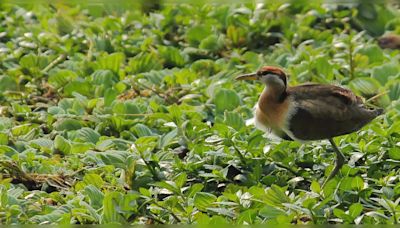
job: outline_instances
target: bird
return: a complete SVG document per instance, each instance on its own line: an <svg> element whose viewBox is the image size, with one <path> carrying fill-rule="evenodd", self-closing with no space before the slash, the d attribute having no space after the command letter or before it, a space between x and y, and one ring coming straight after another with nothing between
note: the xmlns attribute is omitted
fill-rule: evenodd
<svg viewBox="0 0 400 228"><path fill-rule="evenodd" d="M338 86L327 84L308 83L291 87L287 85L287 75L281 68L274 66L263 66L256 72L238 76L235 80L257 80L265 85L264 89L260 95L257 103L255 107L254 122L256 127L261 130L269 133L270 132L284 140L298 141L302 142L318 140L328 140L332 146L336 156L335 165L331 173L325 180L322 185L323 186L337 174L345 163L345 157L339 149L333 139L334 137L348 134L359 130L375 118L383 113L383 109L369 109L364 103L361 97L354 94L351 90Z"/></svg>
<svg viewBox="0 0 400 228"><path fill-rule="evenodd" d="M379 38L378 39L378 44L381 48L394 49L400 49L400 35L390 34L388 34L383 36Z"/></svg>

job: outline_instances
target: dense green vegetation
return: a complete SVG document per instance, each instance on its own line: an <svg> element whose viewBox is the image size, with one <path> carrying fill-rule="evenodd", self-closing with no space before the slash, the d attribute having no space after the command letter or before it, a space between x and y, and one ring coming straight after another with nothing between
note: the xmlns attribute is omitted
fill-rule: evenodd
<svg viewBox="0 0 400 228"><path fill-rule="evenodd" d="M339 6L331 4L324 5L277 3L264 5L243 4L229 5L164 5L161 9L146 13L133 9L126 11L114 5L93 6L43 5L0 5L0 224L42 223L72 224L111 223L133 224L144 223L256 224L260 223L283 224L321 223L391 224L399 222L400 110L400 50L382 50L374 39L388 31L400 33L400 11L389 5L353 4ZM235 76L257 70L262 65L282 66L290 76L289 84L294 85L309 81L342 85L367 99L369 105L385 108L385 113L358 132L337 138L336 142L348 159L339 175L322 188L321 184L333 167L334 153L327 141L306 143L279 141L267 138L250 123L255 102L263 88L262 84L237 82Z"/></svg>

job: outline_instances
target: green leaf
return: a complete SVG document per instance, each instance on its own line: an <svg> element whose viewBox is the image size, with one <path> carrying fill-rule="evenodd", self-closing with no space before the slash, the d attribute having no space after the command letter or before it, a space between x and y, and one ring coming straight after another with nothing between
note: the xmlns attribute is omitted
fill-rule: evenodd
<svg viewBox="0 0 400 228"><path fill-rule="evenodd" d="M211 211L217 213L218 215L222 215L227 217L231 217L231 218L235 217L235 213L233 211L226 208L210 208L210 207L206 209L209 211Z"/></svg>
<svg viewBox="0 0 400 228"><path fill-rule="evenodd" d="M243 28L232 26L234 25L229 25L227 29L227 38L235 45L240 45L241 42L245 41L245 31Z"/></svg>
<svg viewBox="0 0 400 228"><path fill-rule="evenodd" d="M359 77L361 78L357 78L351 81L349 85L351 88L352 89L357 91L361 93L362 95L366 96L370 96L375 95L379 92L380 84L376 79L367 77Z"/></svg>
<svg viewBox="0 0 400 228"><path fill-rule="evenodd" d="M377 15L376 9L375 9L373 4L367 3L361 3L363 4L359 4L358 9L361 17L362 16L364 18L371 20L372 20L376 19Z"/></svg>
<svg viewBox="0 0 400 228"><path fill-rule="evenodd" d="M21 125L13 127L11 131L13 136L20 136L28 134L33 128L34 130L34 127L36 127L31 124L25 124Z"/></svg>
<svg viewBox="0 0 400 228"><path fill-rule="evenodd" d="M284 203L289 203L290 201L289 197L287 196L283 190L283 189L276 185L272 185L266 192L266 194L264 198L263 199L266 204L273 206L280 206Z"/></svg>
<svg viewBox="0 0 400 228"><path fill-rule="evenodd" d="M39 150L44 151L50 153L53 146L53 141L49 139L43 138L39 138L37 139L31 140L29 143L30 146L34 148L41 149Z"/></svg>
<svg viewBox="0 0 400 228"><path fill-rule="evenodd" d="M148 72L152 70L158 70L162 69L162 65L158 57L153 53L148 54L146 53L142 53L129 60L128 66L128 70L133 74L141 73L144 72Z"/></svg>
<svg viewBox="0 0 400 228"><path fill-rule="evenodd" d="M220 113L223 113L225 110L230 111L231 111L240 105L240 99L236 92L232 90L226 89L221 89L215 94L214 99L214 103L216 106L216 111Z"/></svg>
<svg viewBox="0 0 400 228"><path fill-rule="evenodd" d="M188 29L186 33L186 38L188 42L191 46L198 46L202 40L203 40L212 33L211 27L206 25L197 25L199 26L195 26Z"/></svg>
<svg viewBox="0 0 400 228"><path fill-rule="evenodd" d="M354 219L360 215L363 210L363 205L360 203L353 203L349 208L349 215Z"/></svg>
<svg viewBox="0 0 400 228"><path fill-rule="evenodd" d="M74 142L73 144L72 142L71 149L71 154L75 154L84 153L91 149L93 149L93 144L85 143L78 143Z"/></svg>
<svg viewBox="0 0 400 228"><path fill-rule="evenodd" d="M395 193L393 189L389 187L383 186L385 187L381 187L383 188L381 189L384 196L388 199L392 199Z"/></svg>
<svg viewBox="0 0 400 228"><path fill-rule="evenodd" d="M129 152L125 151L117 151L109 150L105 152L98 152L93 155L100 157L101 160L107 165L112 165L115 167L119 168L126 169L127 165L126 161L131 155Z"/></svg>
<svg viewBox="0 0 400 228"><path fill-rule="evenodd" d="M204 187L204 185L199 183L195 183L197 184L193 184L190 188L187 193L187 195L189 198L193 197L196 193L200 192Z"/></svg>
<svg viewBox="0 0 400 228"><path fill-rule="evenodd" d="M4 117L0 117L0 131L3 130L12 128L14 126L13 122L10 118Z"/></svg>
<svg viewBox="0 0 400 228"><path fill-rule="evenodd" d="M54 123L54 126L57 131L61 131L68 130L66 131L76 130L80 129L82 126L80 122L80 121L73 119L61 119Z"/></svg>
<svg viewBox="0 0 400 228"><path fill-rule="evenodd" d="M56 16L57 28L60 35L66 35L72 33L72 32L74 28L74 24L73 20L69 17L65 16L59 14L59 15Z"/></svg>
<svg viewBox="0 0 400 228"><path fill-rule="evenodd" d="M159 137L155 136L145 136L138 138L135 142L135 144L138 150L142 152L148 151L152 151L157 145L157 140L158 142Z"/></svg>
<svg viewBox="0 0 400 228"><path fill-rule="evenodd" d="M253 224L257 216L258 212L258 210L256 209L247 209L239 215L237 219L239 225L240 224Z"/></svg>
<svg viewBox="0 0 400 228"><path fill-rule="evenodd" d="M60 88L64 86L69 82L74 80L79 76L74 72L69 70L61 69L63 70L58 70L50 71L49 73L49 77L48 81L50 85L54 86L56 88Z"/></svg>
<svg viewBox="0 0 400 228"><path fill-rule="evenodd" d="M72 97L74 92L86 96L90 97L93 96L92 90L93 88L91 84L89 82L80 80L81 81L72 81L67 84L64 88L64 95L68 97Z"/></svg>
<svg viewBox="0 0 400 228"><path fill-rule="evenodd" d="M169 132L163 136L162 137L160 141L160 147L163 148L167 146L171 143L174 143L174 141L173 141L177 135L178 134L178 130L177 129L173 129L173 130Z"/></svg>
<svg viewBox="0 0 400 228"><path fill-rule="evenodd" d="M382 65L373 68L372 74L372 77L378 81L383 86L387 83L389 78L398 74L399 72L399 68L396 64L390 63Z"/></svg>
<svg viewBox="0 0 400 228"><path fill-rule="evenodd" d="M165 181L161 182L158 182L153 185L161 188L164 188L172 192L172 193L179 194L181 193L181 191L179 187L177 186L175 182L169 181Z"/></svg>
<svg viewBox="0 0 400 228"><path fill-rule="evenodd" d="M54 148L59 151L63 154L65 155L70 153L71 151L71 146L70 142L63 137L59 135L57 135L54 140Z"/></svg>
<svg viewBox="0 0 400 228"><path fill-rule="evenodd" d="M89 197L91 206L96 209L100 209L103 205L104 195L97 187L91 184L85 186L84 190L86 195Z"/></svg>
<svg viewBox="0 0 400 228"><path fill-rule="evenodd" d="M11 157L16 154L18 154L18 151L11 147L4 145L0 145L0 154L4 154L9 157Z"/></svg>
<svg viewBox="0 0 400 228"><path fill-rule="evenodd" d="M209 207L216 201L217 197L212 194L205 192L197 192L194 197L194 204L199 210L206 211L208 207Z"/></svg>
<svg viewBox="0 0 400 228"><path fill-rule="evenodd" d="M364 183L363 179L359 176L355 176L357 177L354 177L351 185L353 189L359 190L359 191L363 189L364 187Z"/></svg>
<svg viewBox="0 0 400 228"><path fill-rule="evenodd" d="M83 178L84 183L88 185L92 185L96 187L97 188L102 188L104 184L104 182L100 175L92 173L87 173Z"/></svg>
<svg viewBox="0 0 400 228"><path fill-rule="evenodd" d="M171 68L174 67L180 67L184 66L185 62L185 58L177 48L170 46L159 46L158 50L160 53L160 55L165 61L164 65L167 67Z"/></svg>
<svg viewBox="0 0 400 228"><path fill-rule="evenodd" d="M43 223L52 224L56 223L61 219L64 214L68 213L68 212L70 209L64 206L65 207L60 207L60 209L56 209L44 215L35 215L30 218L31 221L35 223Z"/></svg>
<svg viewBox="0 0 400 228"><path fill-rule="evenodd" d="M385 59L382 49L376 45L370 45L366 47L361 49L359 52L367 56L370 64L376 63L380 63L384 61Z"/></svg>
<svg viewBox="0 0 400 228"><path fill-rule="evenodd" d="M31 73L36 72L36 69L40 70L41 69L45 68L49 63L49 61L47 57L43 56L38 56L31 53L24 56L20 59L19 63L21 67L27 69L31 71ZM32 76L36 76L38 75L34 75Z"/></svg>
<svg viewBox="0 0 400 228"><path fill-rule="evenodd" d="M324 186L323 190L325 197L328 197L332 195L336 190L338 184L337 180L333 179L329 180L331 181L328 181L326 185Z"/></svg>
<svg viewBox="0 0 400 228"><path fill-rule="evenodd" d="M113 86L114 84L118 79L113 71L101 69L102 70L97 70L91 74L92 82L96 85L102 85L107 88Z"/></svg>
<svg viewBox="0 0 400 228"><path fill-rule="evenodd" d="M390 148L389 151L389 157L392 159L396 160L400 160L400 147L395 146L395 147Z"/></svg>
<svg viewBox="0 0 400 228"><path fill-rule="evenodd" d="M348 223L354 222L352 221L354 220L351 216L347 214L342 210L338 208L334 208L333 211L334 215L337 216L337 217L342 219Z"/></svg>
<svg viewBox="0 0 400 228"><path fill-rule="evenodd" d="M180 173L174 180L175 182L177 187L180 188L184 187L185 183L186 185L187 178L187 174L183 172L184 173Z"/></svg>
<svg viewBox="0 0 400 228"><path fill-rule="evenodd" d="M104 197L103 204L103 212L101 224L105 224L116 223L122 224L124 223L124 219L121 215L117 209L119 205L123 198L123 195L119 192L107 192Z"/></svg>
<svg viewBox="0 0 400 228"><path fill-rule="evenodd" d="M7 134L3 133L0 132L0 145L7 145L9 141L9 136Z"/></svg>
<svg viewBox="0 0 400 228"><path fill-rule="evenodd" d="M388 8L386 8L384 4L374 4L368 1L364 1L359 3L357 9L358 13L355 19L362 27L364 29L370 33L374 36L378 36L382 35L385 31L385 26L391 19L396 18L392 11Z"/></svg>
<svg viewBox="0 0 400 228"><path fill-rule="evenodd" d="M259 214L261 216L265 218L266 219L273 219L277 217L282 215L286 215L286 212L281 209L271 206L267 205L260 209Z"/></svg>
<svg viewBox="0 0 400 228"><path fill-rule="evenodd" d="M239 131L245 127L245 123L244 120L240 114L236 112L229 112L225 111L224 114L224 123L229 126Z"/></svg>
<svg viewBox="0 0 400 228"><path fill-rule="evenodd" d="M150 136L154 135L153 134L150 128L149 129L146 125L142 124L136 124L132 129L132 131L139 137Z"/></svg>
<svg viewBox="0 0 400 228"><path fill-rule="evenodd" d="M353 177L344 177L341 182L340 185L340 189L344 191L347 191L352 190L353 187L352 187L354 179Z"/></svg>
<svg viewBox="0 0 400 228"><path fill-rule="evenodd" d="M399 100L400 98L400 81L393 81L389 83L388 88L389 92L388 95L390 99L390 100L394 101L395 100Z"/></svg>
<svg viewBox="0 0 400 228"><path fill-rule="evenodd" d="M124 63L125 59L125 55L123 53L119 52L118 53L114 53L102 56L98 58L97 63L97 69L108 70L110 70L117 74L119 73L121 64Z"/></svg>
<svg viewBox="0 0 400 228"><path fill-rule="evenodd" d="M316 69L319 76L321 76L327 80L332 80L333 78L333 70L334 70L333 66L329 63L328 58L325 54L324 56L319 56L314 60L314 64Z"/></svg>
<svg viewBox="0 0 400 228"><path fill-rule="evenodd" d="M319 183L315 180L313 180L310 187L311 190L316 193L320 193L321 192L321 188Z"/></svg>
<svg viewBox="0 0 400 228"><path fill-rule="evenodd" d="M20 105L16 103L13 103L12 106L13 112L16 113L20 114L29 113L31 112L31 109L26 105Z"/></svg>
<svg viewBox="0 0 400 228"><path fill-rule="evenodd" d="M17 88L17 84L15 80L9 76L4 76L0 75L0 96L1 96L3 92L8 91L15 91Z"/></svg>
<svg viewBox="0 0 400 228"><path fill-rule="evenodd" d="M218 227L223 227L229 224L230 224L227 219L228 218L223 217L219 215L216 215L212 217L210 221L210 225Z"/></svg>
<svg viewBox="0 0 400 228"><path fill-rule="evenodd" d="M110 107L113 101L117 98L118 94L118 92L112 88L107 88L109 89L106 89L104 96L104 104L106 107Z"/></svg>
<svg viewBox="0 0 400 228"><path fill-rule="evenodd" d="M204 49L212 52L216 52L220 50L223 46L223 44L218 36L214 34L212 34L201 41L199 47L200 49Z"/></svg>
<svg viewBox="0 0 400 228"><path fill-rule="evenodd" d="M78 130L78 137L84 142L89 142L95 144L99 141L100 135L99 133L94 130L90 128L85 127Z"/></svg>

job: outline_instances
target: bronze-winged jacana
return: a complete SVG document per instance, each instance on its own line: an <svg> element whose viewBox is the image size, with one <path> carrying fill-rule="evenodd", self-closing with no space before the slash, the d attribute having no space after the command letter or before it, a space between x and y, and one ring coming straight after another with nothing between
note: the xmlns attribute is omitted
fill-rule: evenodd
<svg viewBox="0 0 400 228"><path fill-rule="evenodd" d="M383 36L378 39L378 43L381 48L394 49L400 49L400 35L390 34L388 34Z"/></svg>
<svg viewBox="0 0 400 228"><path fill-rule="evenodd" d="M302 141L328 139L332 145L336 155L336 163L334 169L325 181L324 185L339 172L344 163L345 158L338 148L333 140L333 137L347 134L357 131L384 111L381 109L372 110L365 107L360 97L356 96L350 90L333 85L315 84L305 84L293 87L287 87L287 76L280 68L272 66L265 66L256 72L239 76L235 79L240 80L258 80L265 84L265 88L261 94L255 109L255 123L256 127L264 131L273 133L279 137L286 140L297 140Z"/></svg>

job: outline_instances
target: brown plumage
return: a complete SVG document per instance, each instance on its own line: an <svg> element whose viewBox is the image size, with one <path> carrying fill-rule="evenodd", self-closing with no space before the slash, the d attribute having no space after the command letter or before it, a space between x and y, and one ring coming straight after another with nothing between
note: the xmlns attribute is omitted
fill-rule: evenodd
<svg viewBox="0 0 400 228"><path fill-rule="evenodd" d="M311 84L287 88L287 96L289 99L292 97L297 106L297 110L289 120L289 129L296 138L303 140L312 140L327 139L357 131L381 113L382 110L372 110L365 108L360 97L356 96L349 90L337 86L316 84Z"/></svg>
<svg viewBox="0 0 400 228"><path fill-rule="evenodd" d="M350 90L333 85L315 84L308 84L292 87L287 87L287 82L286 75L280 68L269 66L265 66L255 73L248 74L237 77L237 80L258 80L264 83L266 86L260 97L256 106L255 117L255 122L257 127L265 131L271 131L278 136L287 140L314 140L329 139L333 146L337 155L337 164L333 172L327 179L327 181L335 175L343 164L344 160L343 156L337 148L332 139L334 137L354 132L360 129L366 124L382 113L382 109L372 110L365 107L361 98L353 94Z"/></svg>
<svg viewBox="0 0 400 228"><path fill-rule="evenodd" d="M388 34L383 36L378 39L378 43L381 48L396 49L400 49L400 36L398 35L392 34Z"/></svg>

